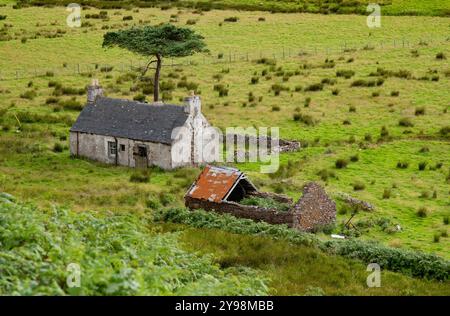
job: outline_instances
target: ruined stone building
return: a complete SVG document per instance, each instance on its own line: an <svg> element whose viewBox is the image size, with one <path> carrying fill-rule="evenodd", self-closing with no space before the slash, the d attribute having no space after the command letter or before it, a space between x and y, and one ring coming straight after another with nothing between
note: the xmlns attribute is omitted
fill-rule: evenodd
<svg viewBox="0 0 450 316"><path fill-rule="evenodd" d="M322 187L314 182L308 183L304 188L302 197L294 205L292 199L286 196L278 194L258 191L245 174L237 169L226 167L219 167L207 165L185 195L185 205L191 209L201 209L223 213L227 213L237 217L251 219L257 221L263 221L273 224L286 224L290 227L309 232L333 223L336 218L336 206L334 201L330 199ZM290 206L288 211L281 211L277 209L250 205L243 205L239 203L243 198L251 196L272 199Z"/></svg>
<svg viewBox="0 0 450 316"><path fill-rule="evenodd" d="M88 88L87 103L74 124L70 130L70 153L74 156L87 158L105 163L133 167L145 168L152 165L158 166L164 169L170 169L182 166L192 165L201 154L202 144L196 143L194 135L201 133L202 129L210 125L201 112L201 102L199 96L191 96L185 99L185 106L158 103L151 104L128 100L104 97L102 89L97 80L93 80L92 84Z"/></svg>

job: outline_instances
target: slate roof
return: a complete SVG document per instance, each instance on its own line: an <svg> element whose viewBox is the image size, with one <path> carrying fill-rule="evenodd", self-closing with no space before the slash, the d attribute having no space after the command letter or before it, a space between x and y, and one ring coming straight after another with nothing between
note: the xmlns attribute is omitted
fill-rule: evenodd
<svg viewBox="0 0 450 316"><path fill-rule="evenodd" d="M70 130L72 132L80 132L108 136L126 138L136 140L168 144L172 144L171 134L173 129L183 125L188 117L188 113L185 113L183 106L165 104L163 105L153 105L129 100L98 97L95 103L86 105Z"/></svg>

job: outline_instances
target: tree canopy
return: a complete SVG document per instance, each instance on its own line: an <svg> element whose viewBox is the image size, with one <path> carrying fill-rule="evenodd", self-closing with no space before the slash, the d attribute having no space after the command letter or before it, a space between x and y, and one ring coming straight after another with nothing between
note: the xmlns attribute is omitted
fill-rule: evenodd
<svg viewBox="0 0 450 316"><path fill-rule="evenodd" d="M206 51L206 45L203 41L203 37L192 30L188 28L177 27L171 24L162 24L155 26L134 27L130 29L113 32L107 32L104 36L102 47L110 47L117 46L141 55L156 58L156 60L150 60L143 71L143 75L145 74L152 63L156 63L155 73L153 85L154 85L154 101L159 101L159 80L163 57L183 57L191 55L197 52L202 52Z"/></svg>
<svg viewBox="0 0 450 316"><path fill-rule="evenodd" d="M107 32L104 36L103 47L108 47L117 46L141 55L148 56L154 56L159 55L162 57L182 57L191 55L197 52L201 52L206 51L206 45L203 41L203 36L196 34L192 29L177 27L171 24L163 24L156 26L146 26L138 28L136 27L130 29L113 32Z"/></svg>

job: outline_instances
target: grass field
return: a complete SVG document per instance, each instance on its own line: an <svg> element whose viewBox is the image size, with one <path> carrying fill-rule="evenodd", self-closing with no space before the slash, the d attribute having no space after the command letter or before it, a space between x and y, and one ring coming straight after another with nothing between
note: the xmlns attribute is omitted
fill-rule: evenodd
<svg viewBox="0 0 450 316"><path fill-rule="evenodd" d="M143 85L132 79L131 61L135 66L139 59L125 51L101 48L102 36L105 31L140 24L153 24L170 21L183 27L190 20L190 26L205 37L211 54L173 61L177 66L170 67L172 60L167 60L163 72L163 81L174 88L166 90L163 96L167 102L176 103L190 91L175 86L185 77L202 97L203 111L210 122L221 129L230 126L279 126L282 138L301 140L304 147L298 153L281 154L282 173L270 176L260 174L258 164L239 164L261 189L286 193L296 199L300 196L303 184L311 180L321 182L333 197L346 193L372 203L377 209L372 213L360 213L353 219L362 232L361 239L378 240L390 246L436 253L450 259L448 233L450 164L448 127L450 123L450 63L449 18L425 16L383 16L381 29L367 29L366 16L227 11L209 11L198 14L189 9L158 9L108 10L108 20L82 19L91 25L70 29L65 24L67 13L63 7L11 9L12 2L1 1L0 14L8 16L0 24L9 40L0 41L0 77L9 79L0 81L0 191L8 192L46 208L52 205L64 205L77 211L100 210L150 212L155 200L161 205L181 205L184 192L199 172L197 167L166 172L152 168L149 183L129 182L134 171L68 157L68 130L84 103L85 96L70 91L54 96L53 82L82 90L94 78L99 78L109 96L131 98L142 93ZM291 293L304 294L308 285L315 286L312 280L300 285L297 280L305 278L309 270L296 275L295 262L306 250L294 248L284 262L278 262L275 257L264 263L251 262L250 257L236 258L236 247L252 238L225 236L237 240L223 250L221 232L194 230L182 234L188 247L202 247L217 255L218 261L229 260L274 274L279 265L287 271L282 277L295 280L288 288ZM321 287L327 294L370 294L359 285L346 291L347 283L340 284L333 290L333 282ZM338 224L349 218L350 212L339 202ZM434 10L439 1L429 2L413 6L417 10ZM406 1L393 1L392 9L404 13ZM221 98L213 87L222 84L229 94ZM338 169L334 165L338 158L349 160L346 168ZM282 249L289 246L275 242L268 249ZM428 287L413 282L413 287L420 293ZM419 217L416 212L423 207L427 209L425 217ZM278 289L286 279L274 280L273 286ZM83 10L82 15L98 13L98 9ZM224 22L225 18L238 16L238 22ZM348 79L336 74L340 71L352 74ZM319 91L307 91L312 84L320 86ZM364 85L373 81L375 86L358 86L358 81ZM362 184L364 189L355 191L355 184ZM134 16L132 21L124 21L123 16ZM393 229L397 224L403 228L400 232ZM402 286L392 285L391 293ZM264 64L255 61L266 56ZM77 74L79 63L83 74ZM277 86L283 90L276 96ZM408 167L397 168L399 162ZM114 65L112 71L104 65ZM20 79L14 79L18 69ZM44 75L31 78L35 73Z"/></svg>
<svg viewBox="0 0 450 316"><path fill-rule="evenodd" d="M149 7L155 6L163 9L167 9L173 7L183 7L194 8L198 10L225 9L251 11L290 12L301 12L327 14L366 14L366 10L368 3L374 3L369 0L357 0L353 1L331 0L326 1L314 0L300 0L296 1L284 0L267 0L263 1L251 0L182 0L169 2L157 0L138 1L132 0L113 1L103 0L81 0L79 4L94 6L98 8L108 9L115 8L133 8L134 6ZM450 16L450 4L444 1L438 0L429 0L425 1L415 0L380 0L375 2L381 6L383 15L411 15ZM24 0L18 2L25 6L35 4L41 6L44 4L49 5L66 5L70 3L70 0Z"/></svg>

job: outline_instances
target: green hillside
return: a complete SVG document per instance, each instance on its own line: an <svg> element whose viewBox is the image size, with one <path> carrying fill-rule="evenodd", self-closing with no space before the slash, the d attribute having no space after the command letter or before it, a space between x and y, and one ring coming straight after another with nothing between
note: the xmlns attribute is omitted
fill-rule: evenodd
<svg viewBox="0 0 450 316"><path fill-rule="evenodd" d="M0 283L0 295L10 294L19 295L262 295L267 294L290 295L330 295L343 294L366 295L448 295L450 290L448 283L415 279L396 273L383 272L383 287L368 289L365 285L366 273L365 266L357 262L323 254L317 249L249 235L238 235L215 230L186 229L181 226L175 226L155 224L150 215L125 212L76 212L61 208L45 210L19 203L9 195L2 193L0 197L0 269L2 276ZM73 271L68 268L69 264L77 264L80 268L80 287L69 287L66 281Z"/></svg>
<svg viewBox="0 0 450 316"><path fill-rule="evenodd" d="M281 137L301 142L301 150L280 155L280 170L274 174L260 174L259 163L230 164L245 171L260 190L286 194L297 200L306 182L317 181L337 203L338 211L335 233L340 233L353 210L339 197L347 194L375 205L375 212L358 212L353 221L358 230L344 231L353 236L356 244L374 241L391 250L420 252L449 260L450 176L450 62L449 18L445 16L449 1L385 1L384 10L392 10L392 16L382 16L382 28L368 29L365 15L295 13L243 10L203 10L188 7L168 8L121 7L134 2L116 2L118 9L83 8L81 28L67 28L65 7L13 7L14 1L0 0L0 75L0 192L12 193L21 203L0 202L0 266L11 276L0 280L0 294L70 294L64 284L66 266L73 258L86 265L93 283L86 284L82 294L280 294L379 295L383 294L448 295L448 284L408 277L408 273L386 272L383 288L371 290L365 286L366 260L357 260L265 235L230 231L223 227L200 227L191 223L153 222L154 212L182 207L184 194L202 169L196 167L166 171L153 167L144 172L70 157L68 146L69 129L86 103L85 87L96 77L109 97L151 99L150 75L139 80L139 67L145 60L120 49L103 49L101 45L104 32L137 26L171 23L193 29L204 37L210 52L185 58L164 60L161 82L163 101L179 105L192 89L201 96L203 113L210 123L222 129L232 126L279 127ZM303 1L276 1L277 5L302 5ZM330 241L329 234L319 233L314 237L325 243ZM185 266L193 273L182 279L178 271ZM244 4L257 2L224 0L213 3ZM121 284L130 272L135 282ZM117 279L119 284L109 289L105 284ZM423 16L404 16L410 9ZM97 227L115 227L108 231L97 231ZM106 18L99 18L101 11L106 11ZM105 256L113 248L115 255ZM154 288L150 284L165 285Z"/></svg>
<svg viewBox="0 0 450 316"><path fill-rule="evenodd" d="M194 8L204 10L218 9L233 10L258 11L284 12L286 13L301 12L327 14L367 14L367 5L374 2L367 0L356 0L352 1L336 0L320 1L322 0L267 0L263 1L253 0L178 0L172 1L150 0L81 0L80 4L106 9L110 9L140 7L161 7L165 9L173 7L181 7ZM425 1L417 0L381 0L376 2L382 7L382 15L411 15L450 16L450 5L447 1L439 0L429 0ZM24 6L34 5L38 6L49 5L66 5L72 2L68 0L20 0L17 2Z"/></svg>

